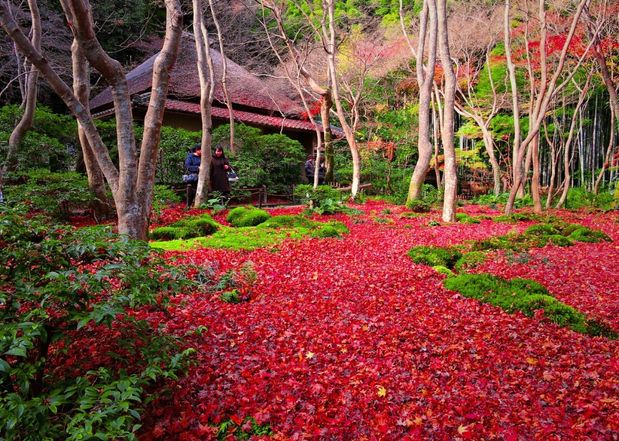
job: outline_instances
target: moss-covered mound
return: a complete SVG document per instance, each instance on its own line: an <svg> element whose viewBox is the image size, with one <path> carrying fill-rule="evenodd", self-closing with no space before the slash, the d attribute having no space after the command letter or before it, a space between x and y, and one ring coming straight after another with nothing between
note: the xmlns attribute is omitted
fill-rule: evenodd
<svg viewBox="0 0 619 441"><path fill-rule="evenodd" d="M410 249L408 252L409 257L416 263L428 265L433 267L438 266L442 266L450 269L454 267L455 263L462 257L462 253L457 248L450 248L426 246L418 246Z"/></svg>
<svg viewBox="0 0 619 441"><path fill-rule="evenodd" d="M188 217L167 226L159 227L151 231L150 236L152 240L171 240L186 239L211 235L219 229L219 225L209 214L201 214L203 215Z"/></svg>
<svg viewBox="0 0 619 441"><path fill-rule="evenodd" d="M509 280L488 274L462 274L452 277L448 277L444 283L446 288L460 292L463 296L476 299L499 307L509 313L519 311L528 316L533 316L537 310L542 310L545 317L558 325L569 328L577 332L594 336L603 336L611 338L617 338L616 334L606 325L598 321L589 319L583 313L551 296L545 288L535 281L517 278Z"/></svg>
<svg viewBox="0 0 619 441"><path fill-rule="evenodd" d="M230 211L227 217L227 221L234 227L247 227L259 225L271 217L269 213L260 209L252 207L236 207Z"/></svg>

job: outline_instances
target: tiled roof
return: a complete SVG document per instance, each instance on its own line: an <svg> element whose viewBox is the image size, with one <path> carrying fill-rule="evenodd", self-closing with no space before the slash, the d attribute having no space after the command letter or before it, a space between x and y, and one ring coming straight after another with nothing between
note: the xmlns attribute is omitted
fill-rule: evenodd
<svg viewBox="0 0 619 441"><path fill-rule="evenodd" d="M299 115L302 111L301 107L286 95L285 91L276 89L265 84L262 80L231 60L227 58L227 89L232 102L237 105L273 112L277 112L283 115ZM196 61L195 43L192 34L184 33L179 50L176 62L171 73L168 96L180 99L187 99L200 98L200 87ZM147 91L151 86L153 67L157 54L155 54L127 74L130 95ZM223 88L221 83L222 67L222 55L216 50L211 47L210 51L213 60L215 85L214 96L217 101L224 102ZM96 112L113 102L111 91L109 87L90 101L91 111Z"/></svg>
<svg viewBox="0 0 619 441"><path fill-rule="evenodd" d="M315 125L310 121L274 116L264 115L245 111L233 110L234 120L254 126L258 126L281 130L308 132L315 132ZM167 110L196 114L200 114L200 105L195 103L191 103L168 99L165 106ZM212 106L212 118L220 120L229 120L229 113L227 108L216 107ZM335 136L340 138L344 136L343 131L339 128L332 126L332 131ZM322 130L322 125L318 124L319 130Z"/></svg>

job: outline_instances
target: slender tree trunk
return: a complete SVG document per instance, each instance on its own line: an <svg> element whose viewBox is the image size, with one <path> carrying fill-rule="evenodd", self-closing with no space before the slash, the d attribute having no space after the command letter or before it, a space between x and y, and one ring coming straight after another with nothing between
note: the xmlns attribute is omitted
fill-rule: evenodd
<svg viewBox="0 0 619 441"><path fill-rule="evenodd" d="M596 179L594 187L594 194L598 194L601 182L606 171L608 166L612 166L612 162L615 140L615 128L612 122L614 120L615 114L614 107L611 106L611 123L609 141L607 149L605 153L602 167Z"/></svg>
<svg viewBox="0 0 619 441"><path fill-rule="evenodd" d="M511 52L510 0L505 0L504 23L504 41L506 61L509 74L512 102L512 108L514 131L514 137L512 151L512 184L514 186L522 172L522 160L518 158L518 153L521 141L520 114L518 86L517 83L515 68Z"/></svg>
<svg viewBox="0 0 619 441"><path fill-rule="evenodd" d="M331 89L327 87L327 93L322 95L321 106L321 120L323 131L323 139L325 154L325 183L334 183L334 158L333 137L330 122L330 109L332 108L333 104L331 97Z"/></svg>
<svg viewBox="0 0 619 441"><path fill-rule="evenodd" d="M437 187L437 189L441 189L442 185L442 182L440 170L438 162L439 152L439 127L436 113L437 113L435 106L432 106L432 125L433 135L434 157L434 169ZM434 96L436 105L438 105L438 101L441 100L439 96L435 94Z"/></svg>
<svg viewBox="0 0 619 441"><path fill-rule="evenodd" d="M539 135L532 140L530 147L531 147L533 172L531 180L531 193L533 201L533 205L534 213L538 214L542 214L542 208L540 192L540 168L539 145Z"/></svg>
<svg viewBox="0 0 619 441"><path fill-rule="evenodd" d="M491 166L493 177L493 191L495 196L499 195L501 191L501 173L500 166L495 154L494 143L491 132L486 124L482 122L481 124L478 123L482 131L482 137L484 144L485 150L488 155Z"/></svg>
<svg viewBox="0 0 619 441"><path fill-rule="evenodd" d="M445 188L443 206L442 220L446 222L454 222L455 218L457 191L457 175L456 160L454 144L454 107L456 84L456 79L450 55L448 30L447 23L447 13L446 0L437 0L438 37L440 52L440 57L445 77L445 86L443 115L443 123L441 135L445 160L444 174Z"/></svg>
<svg viewBox="0 0 619 441"><path fill-rule="evenodd" d="M336 54L337 48L335 38L335 21L334 0L323 0L323 10L327 11L328 15L328 23L323 24L324 41L326 41L327 59L330 76L330 82L332 89L332 96L336 109L337 116L349 146L351 152L353 167L353 172L351 190L351 199L355 199L358 193L360 185L361 164L361 160L354 132L346 118L339 94L336 63Z"/></svg>
<svg viewBox="0 0 619 441"><path fill-rule="evenodd" d="M557 129L557 122L555 118L555 127L552 140L549 138L547 130L547 125L544 121L544 131L546 140L551 150L550 156L551 164L551 168L548 188L548 192L545 205L545 209L548 210L551 206L555 188L555 182L557 174L557 164L558 160L557 151L555 143L555 136Z"/></svg>
<svg viewBox="0 0 619 441"><path fill-rule="evenodd" d="M201 148L202 152L200 168L194 203L194 207L198 208L206 199L210 183L210 172L212 152L212 105L214 90L214 72L206 28L204 22L203 5L202 0L193 0L193 11L194 15L193 24L194 37L197 55L197 64L200 86L201 126L202 130L201 141Z"/></svg>
<svg viewBox="0 0 619 441"><path fill-rule="evenodd" d="M529 128L527 136L518 147L518 154L514 166L516 168L516 162L521 162L532 140L538 136L540 126L551 100L557 92L561 90L571 79L576 70L581 64L589 50L590 44L584 51L576 65L561 84L557 86L557 81L563 70L569 46L574 36L578 22L584 9L588 4L589 0L580 0L576 11L573 15L570 29L566 37L553 74L549 82L547 81L546 50L546 29L544 0L540 0L539 7L540 24L542 37L540 41L540 61L542 74L540 82L540 88L537 92L534 106L530 114ZM520 187L524 181L522 169L514 182L505 207L505 214L511 214L513 210L516 196ZM507 21L510 16L506 12L506 31L508 31ZM506 57L511 61L511 56ZM510 0L506 0L507 5Z"/></svg>
<svg viewBox="0 0 619 441"><path fill-rule="evenodd" d="M91 191L95 196L96 201L93 208L97 218L109 217L113 214L114 208L112 203L107 196L107 190L105 182L105 178L98 164L94 153L88 141L84 128L78 120L78 137L81 146L83 158L88 180L88 184ZM73 92L88 113L89 111L90 81L88 64L77 41L78 40L74 40L71 47L72 53Z"/></svg>
<svg viewBox="0 0 619 441"><path fill-rule="evenodd" d="M436 61L438 24L436 0L425 0L420 20L420 25L417 55L417 79L419 86L418 149L418 159L410 181L407 199L407 204L413 200L421 198L423 185L427 174L433 150L433 146L430 137L430 109L432 89ZM425 41L427 35L429 39L428 62L425 67L423 61L425 49ZM427 34L429 23L429 36Z"/></svg>
<svg viewBox="0 0 619 441"><path fill-rule="evenodd" d="M12 165L14 155L19 148L26 132L31 128L33 123L37 100L39 72L33 64L27 63L25 69L28 73L24 82L23 105L24 111L20 120L10 135L8 149L6 157L0 168L0 195L3 191L4 179L5 174ZM41 21L37 1L35 0L28 0L31 18L31 43L36 51L41 51ZM19 56L17 61L19 67Z"/></svg>
<svg viewBox="0 0 619 441"><path fill-rule="evenodd" d="M235 120L232 106L232 102L229 96L227 84L227 59L225 55L225 50L223 42L223 36L219 22L213 4L213 0L208 0L210 11L216 28L220 52L222 59L222 76L221 78L224 97L229 114L230 136L230 150L234 153L236 152L235 139ZM208 47L208 38L206 44Z"/></svg>

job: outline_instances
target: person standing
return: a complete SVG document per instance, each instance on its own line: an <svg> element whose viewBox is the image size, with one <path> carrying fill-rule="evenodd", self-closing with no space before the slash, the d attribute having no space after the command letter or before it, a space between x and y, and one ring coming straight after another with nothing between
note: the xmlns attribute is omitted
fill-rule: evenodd
<svg viewBox="0 0 619 441"><path fill-rule="evenodd" d="M231 168L230 164L225 155L222 147L217 147L213 154L210 171L210 190L220 192L226 203L230 196L230 186L228 178L228 172Z"/></svg>
<svg viewBox="0 0 619 441"><path fill-rule="evenodd" d="M197 144L191 147L185 159L186 183L187 184L186 191L186 204L187 208L191 207L195 199L197 187L198 177L201 161L201 144Z"/></svg>

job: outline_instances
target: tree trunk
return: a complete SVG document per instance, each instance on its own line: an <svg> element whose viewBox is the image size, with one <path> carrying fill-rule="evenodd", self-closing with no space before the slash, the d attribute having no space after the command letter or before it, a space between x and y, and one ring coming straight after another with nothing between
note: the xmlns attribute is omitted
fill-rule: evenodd
<svg viewBox="0 0 619 441"><path fill-rule="evenodd" d="M540 168L539 145L539 135L532 140L530 147L531 148L532 160L533 173L531 179L531 193L533 201L533 207L534 213L538 214L542 214L542 209L540 191Z"/></svg>
<svg viewBox="0 0 619 441"><path fill-rule="evenodd" d="M198 208L206 199L210 183L210 171L212 152L212 105L214 89L214 72L206 28L203 15L203 5L202 0L193 0L193 6L194 18L193 23L194 37L197 55L197 66L199 75L200 87L201 122L202 126L201 143L202 152L199 175L194 202L194 207Z"/></svg>
<svg viewBox="0 0 619 441"><path fill-rule="evenodd" d="M445 77L445 87L443 113L443 124L441 132L441 136L445 158L444 175L445 186L442 219L445 222L454 222L455 218L457 191L457 175L456 160L454 144L454 107L456 84L456 79L450 55L447 19L446 0L437 0L438 35L440 51L441 64L443 68Z"/></svg>
<svg viewBox="0 0 619 441"><path fill-rule="evenodd" d="M12 165L13 156L19 148L25 134L32 127L37 101L39 71L30 62L26 69L28 73L24 84L23 105L24 111L20 120L10 135L8 149L6 157L3 163L0 167L0 194L2 193L5 174ZM42 35L40 14L36 0L28 0L31 18L31 43L36 51L41 51L41 33ZM19 57L17 62L19 66Z"/></svg>
<svg viewBox="0 0 619 441"><path fill-rule="evenodd" d="M223 41L223 35L216 14L212 0L208 0L210 11L216 28L222 62L222 87L224 98L229 114L230 136L230 150L234 153L236 152L235 141L235 123L232 102L229 96L227 84L227 59L225 55L225 51ZM206 45L209 46L208 38L206 38ZM210 54L207 55L210 59Z"/></svg>
<svg viewBox="0 0 619 441"><path fill-rule="evenodd" d="M423 186L428 170L432 154L433 148L430 136L430 106L436 59L437 45L437 10L435 0L425 0L420 20L419 40L417 54L417 79L419 86L418 159L409 184L407 203L415 199L421 198ZM429 21L429 41L428 62L424 69L423 59L425 50L425 43Z"/></svg>
<svg viewBox="0 0 619 441"><path fill-rule="evenodd" d="M94 153L88 141L84 128L78 120L78 137L81 146L83 158L88 180L88 184L91 191L95 196L94 212L97 219L103 218L111 216L114 211L113 203L108 199L105 178L98 164ZM73 87L74 94L87 111L89 110L90 81L88 65L77 41L74 40L71 47L72 53Z"/></svg>
<svg viewBox="0 0 619 441"><path fill-rule="evenodd" d="M613 155L615 139L615 129L612 123L615 117L614 112L615 114L614 107L611 106L611 125L610 130L609 143L606 151L604 157L604 161L601 169L596 179L593 191L595 195L598 194L601 182L606 171L609 166L612 166Z"/></svg>
<svg viewBox="0 0 619 441"><path fill-rule="evenodd" d="M499 195L501 191L501 172L498 160L497 160L494 147L494 143L491 132L489 130L486 124L481 124L480 126L482 130L482 136L487 155L488 154L491 165L493 177L493 192L495 196Z"/></svg>
<svg viewBox="0 0 619 441"><path fill-rule="evenodd" d="M330 109L332 108L333 104L331 96L331 89L327 87L327 93L322 95L321 108L321 121L323 129L323 139L325 154L325 183L334 183L334 158L333 137L330 124Z"/></svg>
<svg viewBox="0 0 619 441"><path fill-rule="evenodd" d="M588 52L590 45L584 51L575 67L563 82L557 86L557 81L563 70L569 46L574 36L578 22L584 8L588 4L588 0L581 0L573 16L569 32L565 39L556 67L549 82L546 78L547 69L546 62L546 29L544 0L539 1L539 13L541 25L540 57L541 73L540 88L537 92L534 106L530 114L529 128L527 136L518 147L518 154L514 163L514 167L523 160L528 147L534 138L538 136L540 126L552 98L559 91L568 83ZM505 214L512 214L516 196L520 187L524 181L523 171L521 169L514 182L505 207ZM506 32L508 32L508 21L509 15L506 7ZM510 0L505 0L507 6ZM508 60L511 60L511 56L507 56ZM506 57L508 51L506 47Z"/></svg>
<svg viewBox="0 0 619 441"><path fill-rule="evenodd" d="M112 191L117 211L119 233L138 239L146 239L148 231L148 217L152 203L155 169L158 152L159 137L170 70L180 42L182 15L180 5L176 0L166 0L166 35L163 47L154 64L151 97L144 124L144 132L139 165L137 161L131 107L125 75L119 63L109 57L101 47L96 37L88 3L76 0L62 0L62 5L74 35L85 57L106 79L112 88L117 120L117 144L119 148L119 170L115 167L87 109L81 103L70 88L50 66L46 59L33 46L10 16L6 2L0 2L0 22L7 33L28 59L40 72L78 120Z"/></svg>

